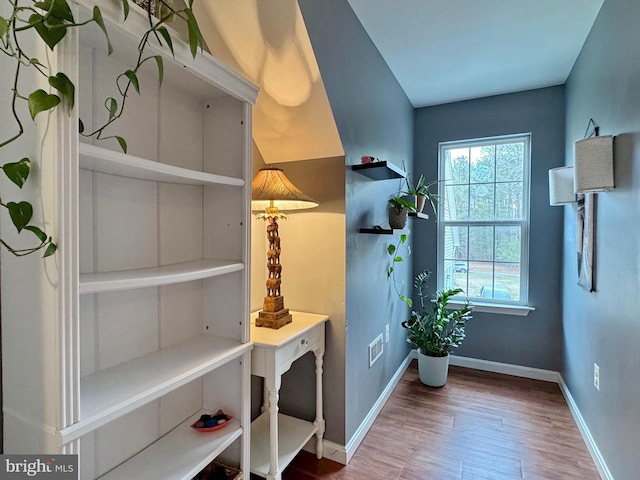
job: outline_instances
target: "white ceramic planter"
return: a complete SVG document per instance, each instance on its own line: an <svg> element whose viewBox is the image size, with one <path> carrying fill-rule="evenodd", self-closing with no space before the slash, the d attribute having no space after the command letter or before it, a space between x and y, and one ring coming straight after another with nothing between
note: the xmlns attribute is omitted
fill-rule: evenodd
<svg viewBox="0 0 640 480"><path fill-rule="evenodd" d="M445 385L447 378L449 359L449 355L442 357L433 357L425 355L418 351L418 364L420 381L424 384L433 387L441 387Z"/></svg>

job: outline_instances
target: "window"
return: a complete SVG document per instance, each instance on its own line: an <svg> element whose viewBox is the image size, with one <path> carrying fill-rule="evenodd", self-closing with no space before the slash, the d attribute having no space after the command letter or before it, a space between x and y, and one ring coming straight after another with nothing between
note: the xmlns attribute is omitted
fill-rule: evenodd
<svg viewBox="0 0 640 480"><path fill-rule="evenodd" d="M438 289L460 288L464 291L463 298L468 297L473 303L482 304L526 305L528 289L529 187L530 153L530 134L513 136L506 136L455 142L441 143L439 151L439 187L440 201L438 231Z"/></svg>

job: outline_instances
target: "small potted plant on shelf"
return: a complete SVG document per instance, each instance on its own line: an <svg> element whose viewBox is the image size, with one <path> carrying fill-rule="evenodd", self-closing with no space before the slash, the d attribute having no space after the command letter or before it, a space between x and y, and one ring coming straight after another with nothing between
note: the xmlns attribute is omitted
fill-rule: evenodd
<svg viewBox="0 0 640 480"><path fill-rule="evenodd" d="M416 211L420 213L423 209L426 202L428 200L435 215L436 213L436 204L440 196L430 191L430 187L437 184L438 180L427 184L426 185L424 176L420 175L416 183L414 185L411 181L410 176L407 176L405 180L407 188L405 194L410 197L416 197L413 201L416 206Z"/></svg>
<svg viewBox="0 0 640 480"><path fill-rule="evenodd" d="M463 292L460 288L449 289L438 292L433 306L428 308L429 301L425 294L426 285L430 277L430 271L426 270L415 277L414 285L420 301L420 311L412 311L409 319L403 322L402 326L409 331L407 341L415 346L418 351L418 365L420 381L428 386L440 387L445 385L447 377L450 351L460 345L464 340L466 323L471 317L472 308L467 300L463 308L455 309L447 307L450 298Z"/></svg>
<svg viewBox="0 0 640 480"><path fill-rule="evenodd" d="M388 200L388 217L390 228L395 229L403 229L406 225L408 215L409 211L416 211L415 204L411 203L402 197L393 197Z"/></svg>

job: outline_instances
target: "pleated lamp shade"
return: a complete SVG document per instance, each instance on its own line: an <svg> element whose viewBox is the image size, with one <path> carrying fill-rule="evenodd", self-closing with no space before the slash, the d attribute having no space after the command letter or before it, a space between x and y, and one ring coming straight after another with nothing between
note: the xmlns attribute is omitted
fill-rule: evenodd
<svg viewBox="0 0 640 480"><path fill-rule="evenodd" d="M574 148L574 192L579 193L601 192L610 190L614 188L613 151L614 136L597 136L584 139L576 142Z"/></svg>
<svg viewBox="0 0 640 480"><path fill-rule="evenodd" d="M295 210L313 208L318 206L318 202L312 199L299 190L285 175L281 169L271 167L267 167L260 170L254 178L252 182L252 210L264 210L271 207L276 207L280 210Z"/></svg>
<svg viewBox="0 0 640 480"><path fill-rule="evenodd" d="M549 197L550 205L554 206L572 203L576 202L576 195L574 192L574 167L559 167L549 170Z"/></svg>

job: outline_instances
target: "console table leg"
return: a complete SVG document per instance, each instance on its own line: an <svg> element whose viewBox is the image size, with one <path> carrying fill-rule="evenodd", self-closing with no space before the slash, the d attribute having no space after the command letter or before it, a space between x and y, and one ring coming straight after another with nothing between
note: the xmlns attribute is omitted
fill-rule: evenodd
<svg viewBox="0 0 640 480"><path fill-rule="evenodd" d="M316 436L316 453L317 459L323 459L323 437L325 428L323 414L323 392L322 387L323 365L323 351L314 351L315 359L316 383L316 418L314 423L317 429Z"/></svg>
<svg viewBox="0 0 640 480"><path fill-rule="evenodd" d="M279 409L278 405L279 395L279 385L267 386L268 392L268 408L270 419L270 468L267 480L280 480L281 476L279 471L278 458L278 413Z"/></svg>

